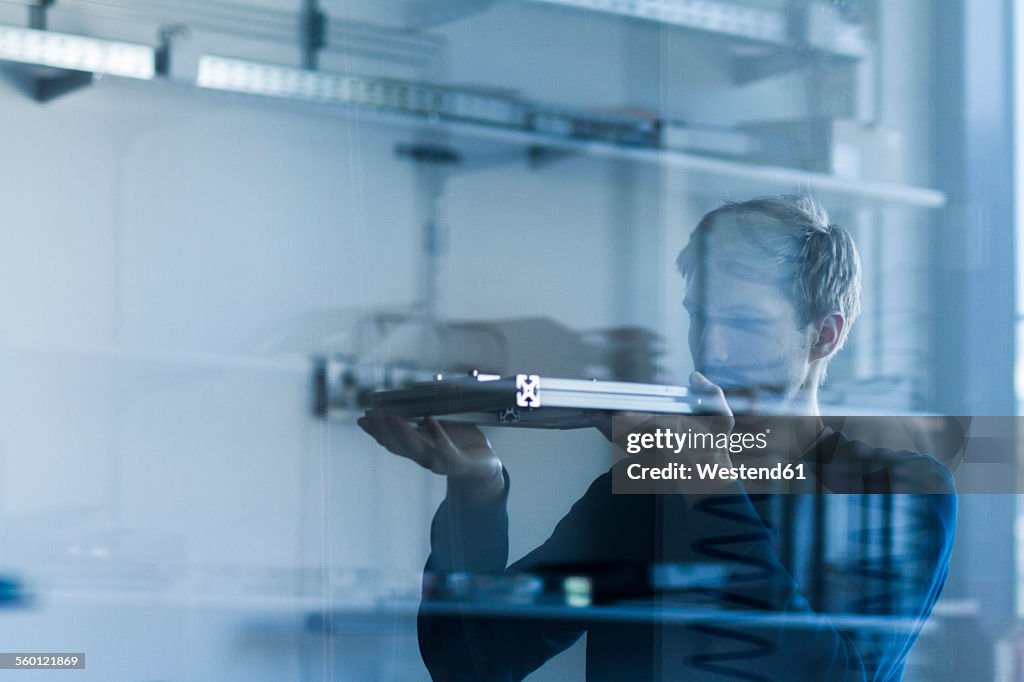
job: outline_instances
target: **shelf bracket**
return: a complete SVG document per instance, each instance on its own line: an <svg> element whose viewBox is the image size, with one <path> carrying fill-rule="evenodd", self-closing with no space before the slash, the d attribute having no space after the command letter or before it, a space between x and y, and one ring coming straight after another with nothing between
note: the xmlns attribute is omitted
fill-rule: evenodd
<svg viewBox="0 0 1024 682"><path fill-rule="evenodd" d="M53 6L56 0L39 0L34 4L29 6L29 27L38 30L46 30L47 26L47 17L49 8Z"/></svg>
<svg viewBox="0 0 1024 682"><path fill-rule="evenodd" d="M737 85L743 85L780 75L806 67L808 63L808 54L805 50L784 49L774 50L770 54L764 55L734 57L732 63L733 83Z"/></svg>
<svg viewBox="0 0 1024 682"><path fill-rule="evenodd" d="M425 144L421 142L413 144L398 144L395 148L396 156L417 162L445 166L451 172L457 167L460 174L484 170L522 162L525 152L517 146L509 146L508 148L467 153L444 144L432 143ZM529 145L525 151L526 162L530 168L538 168L544 165L578 153L573 150L543 145Z"/></svg>
<svg viewBox="0 0 1024 682"><path fill-rule="evenodd" d="M37 102L44 103L85 87L93 82L94 76L91 72L27 65L8 65L4 70L6 76L17 88ZM34 4L29 6L29 15L28 24L29 28L42 31L47 29L48 10L54 5L56 0L39 0Z"/></svg>
<svg viewBox="0 0 1024 682"><path fill-rule="evenodd" d="M527 159L529 167L533 169L539 169L565 159L569 157L579 155L578 151L562 147L538 145L530 145L527 150Z"/></svg>
<svg viewBox="0 0 1024 682"><path fill-rule="evenodd" d="M318 0L304 0L303 10L300 16L300 28L302 55L302 67L309 70L317 70L319 66L319 53L326 45L327 19L325 13L320 9Z"/></svg>
<svg viewBox="0 0 1024 682"><path fill-rule="evenodd" d="M184 38L189 35L189 28L181 23L161 27L158 34L158 45L155 51L155 71L157 75L164 76L169 76L171 69L174 41Z"/></svg>
<svg viewBox="0 0 1024 682"><path fill-rule="evenodd" d="M23 90L39 103L45 103L93 84L94 76L91 72L65 70L59 70L52 74L43 74L37 73L25 76L22 82Z"/></svg>

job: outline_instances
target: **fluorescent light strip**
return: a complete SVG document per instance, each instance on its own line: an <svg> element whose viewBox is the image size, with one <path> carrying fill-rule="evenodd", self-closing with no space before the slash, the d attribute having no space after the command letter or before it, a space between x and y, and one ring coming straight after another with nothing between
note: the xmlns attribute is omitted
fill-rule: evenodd
<svg viewBox="0 0 1024 682"><path fill-rule="evenodd" d="M787 40L787 20L783 12L744 6L738 3L718 2L711 0L530 0L533 2L577 8L726 34L763 41L782 43Z"/></svg>
<svg viewBox="0 0 1024 682"><path fill-rule="evenodd" d="M354 105L418 116L430 116L548 134L557 136L650 146L656 145L657 128L651 120L641 117L618 116L591 112L577 112L549 109L511 98L406 81L326 73L213 55L203 55L200 59L196 83L199 87L237 93L338 105Z"/></svg>
<svg viewBox="0 0 1024 682"><path fill-rule="evenodd" d="M466 92L403 81L327 73L211 55L204 55L200 58L196 83L199 87L231 92L324 103L351 104L421 115L431 114L508 126L524 126L527 114L525 107L512 99Z"/></svg>
<svg viewBox="0 0 1024 682"><path fill-rule="evenodd" d="M152 79L155 74L155 49L145 45L103 40L86 37L40 30L4 26L0 26L0 60L67 69L138 79Z"/></svg>

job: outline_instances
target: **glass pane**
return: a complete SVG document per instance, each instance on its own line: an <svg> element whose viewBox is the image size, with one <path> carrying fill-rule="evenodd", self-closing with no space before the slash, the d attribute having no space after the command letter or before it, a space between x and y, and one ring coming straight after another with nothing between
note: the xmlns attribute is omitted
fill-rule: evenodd
<svg viewBox="0 0 1024 682"><path fill-rule="evenodd" d="M1017 414L1024 385L1019 215L1020 21L1015 3L774 0L544 0L107 2L0 3L0 187L4 188L0 349L0 512L3 666L76 667L91 680L464 680L892 679L1021 680L1017 587Z"/></svg>

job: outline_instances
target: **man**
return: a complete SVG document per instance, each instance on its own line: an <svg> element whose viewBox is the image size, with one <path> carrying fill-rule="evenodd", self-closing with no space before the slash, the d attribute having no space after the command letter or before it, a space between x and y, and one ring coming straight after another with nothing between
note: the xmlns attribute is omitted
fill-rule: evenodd
<svg viewBox="0 0 1024 682"><path fill-rule="evenodd" d="M436 680L520 680L587 632L587 680L895 680L901 677L907 654L945 582L957 505L949 472L931 457L870 447L825 428L819 417L818 390L830 361L842 347L860 310L860 263L853 239L806 196L773 196L724 205L704 217L676 262L687 284L684 305L690 317L691 386L707 416L616 415L615 433L772 433L770 452L751 455L804 466L807 476L781 487L758 480L714 479L649 495L618 494L631 464L657 462L674 455L683 467L712 462L730 470L741 456L724 449L653 452L619 461L589 487L542 545L508 568L508 473L478 428L426 418L415 429L395 416L369 412L359 424L388 449L448 478L448 494L433 520L427 572L550 573L565 567L582 574L614 570L635 576L637 567L716 567L720 578L683 594L725 614L714 620L666 619L679 595L649 584L618 595L657 605L649 617L630 620L455 617L420 610L419 631L423 659ZM853 505L842 520L827 524L845 555L827 564L823 542L827 493L845 493L832 499ZM850 627L837 613L886 616ZM596 413L593 423L612 439L612 418ZM858 526L859 518L881 520Z"/></svg>

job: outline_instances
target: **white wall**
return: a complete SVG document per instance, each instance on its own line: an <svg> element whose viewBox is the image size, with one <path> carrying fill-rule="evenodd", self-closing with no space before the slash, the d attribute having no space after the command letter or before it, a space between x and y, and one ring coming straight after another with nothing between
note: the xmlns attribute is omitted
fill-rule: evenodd
<svg viewBox="0 0 1024 682"><path fill-rule="evenodd" d="M411 591L427 554L427 523L444 489L409 462L396 460L349 426L323 423L310 415L310 356L318 344L301 330L341 308L404 304L416 299L419 233L413 169L391 153L399 134L345 117L190 92L175 86L108 81L43 107L6 87L0 91L0 183L4 197L0 300L0 360L3 371L0 429L0 567L39 588L34 608L1 613L0 634L9 649L86 651L89 679L413 679L424 674L405 620L353 648L345 636L321 644L301 628L303 615L327 604L368 598L364 589ZM614 269L606 195L609 173L591 166L531 174L521 164L452 180L447 201L452 245L446 268L446 310L462 319L547 314L586 329L610 323L608 273ZM608 460L601 440L567 434L555 444L531 434L497 436L515 478L513 550L518 555L538 543ZM525 257L534 265L531 283L508 290ZM260 631L257 660L246 632ZM579 486L564 486L555 475L568 472Z"/></svg>

